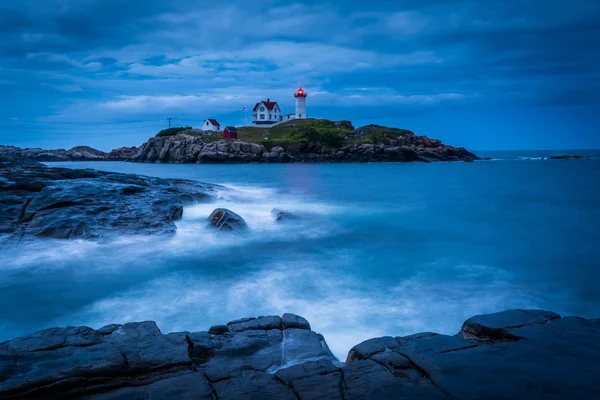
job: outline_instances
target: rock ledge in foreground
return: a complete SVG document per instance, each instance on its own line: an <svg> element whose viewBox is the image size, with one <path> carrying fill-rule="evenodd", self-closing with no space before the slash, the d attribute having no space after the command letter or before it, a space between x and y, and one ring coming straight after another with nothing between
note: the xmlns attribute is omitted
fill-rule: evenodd
<svg viewBox="0 0 600 400"><path fill-rule="evenodd" d="M370 339L351 348L344 366L331 354L322 336L312 331L304 318L291 314L242 319L211 327L208 332L162 334L154 322L109 325L97 330L86 327L52 328L0 344L0 398L13 399L47 398L108 400L149 398L156 399L368 399L522 399L600 398L600 388L596 383L600 358L600 320L566 317L542 310L510 310L504 312L473 317L466 321L458 334L453 336L425 333L402 337L386 337Z"/></svg>

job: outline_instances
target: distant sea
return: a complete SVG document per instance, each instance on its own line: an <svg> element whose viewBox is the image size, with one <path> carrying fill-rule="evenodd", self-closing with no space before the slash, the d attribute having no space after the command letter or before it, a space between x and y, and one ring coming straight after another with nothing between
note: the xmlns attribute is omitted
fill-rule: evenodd
<svg viewBox="0 0 600 400"><path fill-rule="evenodd" d="M91 168L164 177L185 178L221 184L236 190L221 190L218 202L187 207L174 237L123 237L105 244L82 241L42 241L2 251L0 255L0 341L52 326L85 325L97 328L108 323L155 320L163 331L197 331L241 317L293 312L308 318L314 330L323 333L334 353L343 360L351 346L371 337L406 335L424 331L455 334L468 316L514 308L544 308L568 315L600 318L600 151L571 151L475 152L495 160L471 163L286 164L280 165L179 165L102 162L48 163L52 166ZM206 226L206 218L215 207L227 207L245 217L252 231L245 237L216 237ZM274 206L303 216L298 222L276 223L269 213ZM582 154L594 157L590 160L541 160L552 154Z"/></svg>

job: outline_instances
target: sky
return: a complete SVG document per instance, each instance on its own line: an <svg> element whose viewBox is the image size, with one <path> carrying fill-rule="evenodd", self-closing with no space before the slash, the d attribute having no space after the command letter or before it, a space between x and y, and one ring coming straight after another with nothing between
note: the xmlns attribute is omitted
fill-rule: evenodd
<svg viewBox="0 0 600 400"><path fill-rule="evenodd" d="M174 126L200 126L206 118L217 118L222 125L239 125L245 122L244 108L266 98L278 101L284 113L294 113L294 91L302 86L308 93L307 110L309 117L351 120L356 127L372 123L403 128L473 150L526 149L600 149L600 0L363 0L279 1L127 0L0 0L0 144L24 147L65 148L84 144L103 150L141 144L167 126L167 117L172 117Z"/></svg>

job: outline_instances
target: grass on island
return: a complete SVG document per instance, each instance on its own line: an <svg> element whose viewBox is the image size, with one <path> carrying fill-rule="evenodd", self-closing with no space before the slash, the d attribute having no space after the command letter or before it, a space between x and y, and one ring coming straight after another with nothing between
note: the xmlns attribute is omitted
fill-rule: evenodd
<svg viewBox="0 0 600 400"><path fill-rule="evenodd" d="M166 129L161 130L158 134L154 135L157 137L165 137L172 136L176 135L180 133L189 133L185 131L191 131L192 127L188 126L189 127L174 127Z"/></svg>
<svg viewBox="0 0 600 400"><path fill-rule="evenodd" d="M412 132L404 129L392 128L370 125L354 130L336 127L336 122L324 119L304 119L300 120L291 120L270 128L266 127L237 127L239 140L263 145L268 150L278 145L285 149L292 144L303 143L315 143L330 147L338 148L347 143L364 143L375 144L381 142L384 135L396 136L412 135ZM193 136L204 136L207 140L214 141L222 139L222 132L217 132L212 135L205 136L195 132L191 127L178 127L163 130L155 136L160 137L172 136L181 133Z"/></svg>

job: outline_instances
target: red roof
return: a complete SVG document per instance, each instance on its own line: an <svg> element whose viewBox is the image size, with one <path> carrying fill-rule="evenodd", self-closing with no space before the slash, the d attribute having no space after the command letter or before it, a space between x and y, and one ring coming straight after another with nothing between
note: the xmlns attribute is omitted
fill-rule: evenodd
<svg viewBox="0 0 600 400"><path fill-rule="evenodd" d="M272 110L275 106L277 103L278 102L263 101L260 103L256 103L255 107L254 107L253 111L257 111L261 103L263 103L268 110Z"/></svg>
<svg viewBox="0 0 600 400"><path fill-rule="evenodd" d="M209 117L208 121L213 125L216 126L220 126L220 123L215 119L210 119Z"/></svg>

